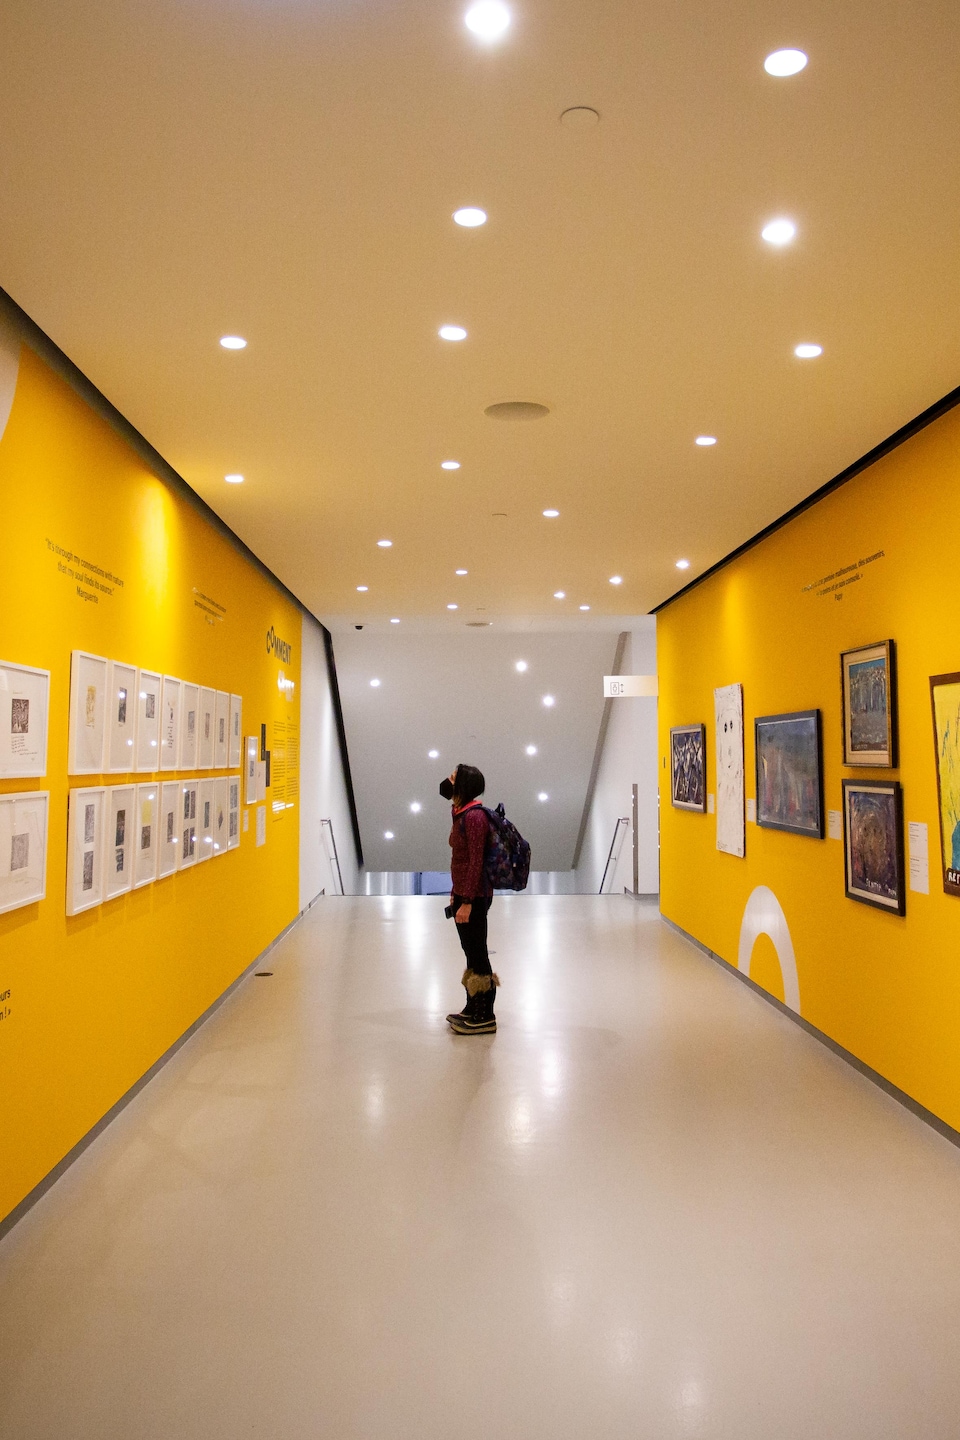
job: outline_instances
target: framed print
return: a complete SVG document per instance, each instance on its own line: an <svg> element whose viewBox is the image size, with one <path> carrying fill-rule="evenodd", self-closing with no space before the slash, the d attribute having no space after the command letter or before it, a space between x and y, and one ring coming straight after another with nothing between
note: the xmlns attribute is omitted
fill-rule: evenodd
<svg viewBox="0 0 960 1440"><path fill-rule="evenodd" d="M159 767L161 697L161 677L158 673L140 669L138 677L137 702L136 769L142 772L156 772Z"/></svg>
<svg viewBox="0 0 960 1440"><path fill-rule="evenodd" d="M155 880L157 873L158 839L158 826L160 810L161 788L159 782L148 782L137 785L134 816L134 828L131 840L133 852L133 888L138 888Z"/></svg>
<svg viewBox="0 0 960 1440"><path fill-rule="evenodd" d="M45 897L47 826L49 795L48 791L0 795L0 914L41 900Z"/></svg>
<svg viewBox="0 0 960 1440"><path fill-rule="evenodd" d="M107 790L92 787L70 790L68 805L68 838L66 914L72 916L99 905L103 898L103 840Z"/></svg>
<svg viewBox="0 0 960 1440"><path fill-rule="evenodd" d="M228 777L228 820L227 849L238 848L240 843L240 811L241 777L238 773Z"/></svg>
<svg viewBox="0 0 960 1440"><path fill-rule="evenodd" d="M198 781L197 826L197 860L202 861L213 855L213 833L214 779L209 778Z"/></svg>
<svg viewBox="0 0 960 1440"><path fill-rule="evenodd" d="M102 774L104 766L107 696L108 661L104 658L78 650L71 653L71 665L68 762L68 774Z"/></svg>
<svg viewBox="0 0 960 1440"><path fill-rule="evenodd" d="M228 764L229 748L230 697L227 692L216 692L216 718L214 764L215 768L226 768Z"/></svg>
<svg viewBox="0 0 960 1440"><path fill-rule="evenodd" d="M197 765L198 769L209 769L214 767L215 744L214 739L215 729L216 691L202 686L200 693L200 704Z"/></svg>
<svg viewBox="0 0 960 1440"><path fill-rule="evenodd" d="M43 777L46 773L50 671L0 661L0 778L10 779ZM0 875L2 871L3 857L0 853Z"/></svg>
<svg viewBox="0 0 960 1440"><path fill-rule="evenodd" d="M157 878L165 878L177 870L181 836L182 788L179 783L168 781L159 786L159 817L157 840Z"/></svg>
<svg viewBox="0 0 960 1440"><path fill-rule="evenodd" d="M715 750L717 773L716 817L717 833L717 850L742 858L745 854L745 809L743 707L742 686L738 683L715 689Z"/></svg>
<svg viewBox="0 0 960 1440"><path fill-rule="evenodd" d="M943 890L947 894L960 895L960 738L957 727L960 722L960 672L930 677L938 789L938 826L940 833Z"/></svg>
<svg viewBox="0 0 960 1440"><path fill-rule="evenodd" d="M161 689L159 751L159 770L174 771L179 767L181 710L183 686L180 680L164 675Z"/></svg>
<svg viewBox="0 0 960 1440"><path fill-rule="evenodd" d="M198 858L197 835L197 820L199 780L188 780L181 783L181 799L179 824L180 836L178 862L178 869L187 868L195 864Z"/></svg>
<svg viewBox="0 0 960 1440"><path fill-rule="evenodd" d="M255 736L247 736L244 745L245 785L245 803L249 805L255 804L257 800L257 769L259 753L259 739Z"/></svg>
<svg viewBox="0 0 960 1440"><path fill-rule="evenodd" d="M133 666L110 660L108 668L106 714L106 746L105 769L111 773L128 773L135 770L136 764L137 668Z"/></svg>
<svg viewBox="0 0 960 1440"><path fill-rule="evenodd" d="M819 709L755 718L756 785L756 819L758 825L822 839L824 834L824 815L822 795L822 759L821 714Z"/></svg>
<svg viewBox="0 0 960 1440"><path fill-rule="evenodd" d="M241 763L242 746L243 742L242 729L242 697L231 694L229 698L229 749L228 762L230 768L238 768Z"/></svg>
<svg viewBox="0 0 960 1440"><path fill-rule="evenodd" d="M213 854L218 855L226 852L228 837L228 776L217 777L214 783L213 836Z"/></svg>
<svg viewBox="0 0 960 1440"><path fill-rule="evenodd" d="M193 770L197 768L199 717L199 702L200 692L198 686L183 682L181 694L180 737L180 749L178 766L179 770Z"/></svg>
<svg viewBox="0 0 960 1440"><path fill-rule="evenodd" d="M897 719L895 645L892 639L841 653L841 668L843 735L843 765L894 769L897 764Z"/></svg>
<svg viewBox="0 0 960 1440"><path fill-rule="evenodd" d="M108 900L130 889L132 884L136 848L134 843L136 786L112 786L107 792L106 821L104 828L104 899Z"/></svg>
<svg viewBox="0 0 960 1440"><path fill-rule="evenodd" d="M704 813L706 809L705 740L706 728L703 724L670 727L671 802L674 807Z"/></svg>
<svg viewBox="0 0 960 1440"><path fill-rule="evenodd" d="M845 892L848 897L902 916L905 912L902 792L898 781L865 781L844 779L842 783L844 828Z"/></svg>

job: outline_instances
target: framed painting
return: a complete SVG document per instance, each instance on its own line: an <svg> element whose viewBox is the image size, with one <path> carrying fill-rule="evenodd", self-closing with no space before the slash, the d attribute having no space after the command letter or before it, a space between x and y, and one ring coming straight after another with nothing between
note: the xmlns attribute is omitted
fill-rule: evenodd
<svg viewBox="0 0 960 1440"><path fill-rule="evenodd" d="M196 838L198 863L211 858L214 852L214 813L215 781L212 776L198 781L198 818Z"/></svg>
<svg viewBox="0 0 960 1440"><path fill-rule="evenodd" d="M136 750L138 771L156 772L159 768L161 702L160 698L162 678L159 673L141 669L138 676L137 705L137 738Z"/></svg>
<svg viewBox="0 0 960 1440"><path fill-rule="evenodd" d="M180 783L175 782L166 782L159 786L159 822L157 840L158 851L157 860L157 879L164 878L174 873L178 867L179 846L181 837L180 815L183 802Z"/></svg>
<svg viewBox="0 0 960 1440"><path fill-rule="evenodd" d="M844 832L845 892L848 897L901 916L905 914L905 894L902 791L898 781L865 781L844 779L842 783Z"/></svg>
<svg viewBox="0 0 960 1440"><path fill-rule="evenodd" d="M214 783L213 836L213 854L218 855L226 852L228 844L228 820L229 776L219 776Z"/></svg>
<svg viewBox="0 0 960 1440"><path fill-rule="evenodd" d="M181 680L168 676L163 676L162 683L160 713L159 752L159 769L169 771L178 770L181 744L180 735L183 686Z"/></svg>
<svg viewBox="0 0 960 1440"><path fill-rule="evenodd" d="M706 777L705 770L706 726L699 724L670 727L671 803L674 807L701 813L706 811Z"/></svg>
<svg viewBox="0 0 960 1440"><path fill-rule="evenodd" d="M108 663L107 658L76 650L71 655L70 702L68 749L68 774L103 774L106 726Z"/></svg>
<svg viewBox="0 0 960 1440"><path fill-rule="evenodd" d="M242 697L231 694L229 702L230 721L229 728L229 766L234 769L240 766L243 740L242 729Z"/></svg>
<svg viewBox="0 0 960 1440"><path fill-rule="evenodd" d="M45 895L47 832L49 792L36 791L0 796L0 914L42 900Z"/></svg>
<svg viewBox="0 0 960 1440"><path fill-rule="evenodd" d="M239 847L240 841L240 796L241 778L239 774L235 774L228 777L228 828L227 849L233 849Z"/></svg>
<svg viewBox="0 0 960 1440"><path fill-rule="evenodd" d="M230 697L229 693L217 691L215 702L215 725L214 768L227 768L229 759L230 737L229 729L230 721Z"/></svg>
<svg viewBox="0 0 960 1440"><path fill-rule="evenodd" d="M197 768L198 739L200 691L197 685L184 682L181 697L180 734L180 750L178 768L182 771L191 771Z"/></svg>
<svg viewBox="0 0 960 1440"><path fill-rule="evenodd" d="M70 790L68 805L68 842L66 912L69 917L101 904L103 897L103 844L107 790L95 787Z"/></svg>
<svg viewBox="0 0 960 1440"><path fill-rule="evenodd" d="M178 866L181 870L193 866L197 860L197 815L199 782L194 779L182 781L179 824L180 834Z"/></svg>
<svg viewBox="0 0 960 1440"><path fill-rule="evenodd" d="M140 783L137 788L134 831L130 841L134 851L133 870L133 889L153 882L156 878L159 846L159 825L161 802L161 787L159 782Z"/></svg>
<svg viewBox="0 0 960 1440"><path fill-rule="evenodd" d="M214 741L216 702L216 691L207 687L200 687L197 769L209 769L214 767L215 745Z"/></svg>
<svg viewBox="0 0 960 1440"><path fill-rule="evenodd" d="M0 661L0 778L10 779L43 777L46 773L50 671Z"/></svg>
<svg viewBox="0 0 960 1440"><path fill-rule="evenodd" d="M824 834L824 814L822 794L822 757L821 714L818 709L755 718L756 818L759 826L822 839Z"/></svg>
<svg viewBox="0 0 960 1440"><path fill-rule="evenodd" d="M745 808L743 698L742 685L736 683L715 689L715 753L717 777L716 810L717 850L742 858L745 854Z"/></svg>
<svg viewBox="0 0 960 1440"><path fill-rule="evenodd" d="M938 789L938 822L940 838L943 889L946 894L960 895L960 730L960 672L930 677Z"/></svg>
<svg viewBox="0 0 960 1440"><path fill-rule="evenodd" d="M103 888L106 901L131 889L136 850L134 840L136 797L136 788L132 785L111 787L107 792L106 821L104 828Z"/></svg>
<svg viewBox="0 0 960 1440"><path fill-rule="evenodd" d="M111 773L130 773L136 768L137 667L110 660L108 670L106 730L106 770Z"/></svg>
<svg viewBox="0 0 960 1440"><path fill-rule="evenodd" d="M897 723L895 643L887 640L841 653L842 714L843 718L843 764L849 767L895 768L897 764Z"/></svg>

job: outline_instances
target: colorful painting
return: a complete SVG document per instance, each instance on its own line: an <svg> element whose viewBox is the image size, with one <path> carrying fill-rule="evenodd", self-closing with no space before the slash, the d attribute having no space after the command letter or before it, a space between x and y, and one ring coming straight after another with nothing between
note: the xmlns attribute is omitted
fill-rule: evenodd
<svg viewBox="0 0 960 1440"><path fill-rule="evenodd" d="M844 819L845 891L848 897L900 915L905 914L905 901L902 792L898 782L843 780Z"/></svg>
<svg viewBox="0 0 960 1440"><path fill-rule="evenodd" d="M757 823L762 826L823 839L823 816L821 766L821 718L819 709L757 718L755 724L757 807Z"/></svg>
<svg viewBox="0 0 960 1440"><path fill-rule="evenodd" d="M742 858L745 854L745 803L744 780L743 705L742 686L736 683L715 689L715 747L717 778L716 821L718 850Z"/></svg>
<svg viewBox="0 0 960 1440"><path fill-rule="evenodd" d="M874 768L891 768L897 765L897 754L895 646L892 639L841 653L841 668L843 719L843 763L848 766L868 766Z"/></svg>
<svg viewBox="0 0 960 1440"><path fill-rule="evenodd" d="M694 725L672 727L670 731L671 763L671 802L674 807L705 813L706 807L705 739L705 724Z"/></svg>
<svg viewBox="0 0 960 1440"><path fill-rule="evenodd" d="M960 895L960 672L930 677L937 768L943 887L946 894Z"/></svg>

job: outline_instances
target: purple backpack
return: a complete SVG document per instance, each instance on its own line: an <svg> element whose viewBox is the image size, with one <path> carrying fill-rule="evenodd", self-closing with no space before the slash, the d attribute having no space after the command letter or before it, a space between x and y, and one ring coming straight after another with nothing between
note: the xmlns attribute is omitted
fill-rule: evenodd
<svg viewBox="0 0 960 1440"><path fill-rule="evenodd" d="M504 807L501 802L495 809L481 807L489 821L489 836L484 861L485 876L495 890L508 890L521 891L526 888L529 876L531 853L529 844L505 815Z"/></svg>

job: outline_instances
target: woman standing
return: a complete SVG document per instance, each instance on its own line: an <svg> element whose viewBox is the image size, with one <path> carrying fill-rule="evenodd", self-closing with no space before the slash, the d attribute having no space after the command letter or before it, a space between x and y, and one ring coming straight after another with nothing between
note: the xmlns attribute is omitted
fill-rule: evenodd
<svg viewBox="0 0 960 1440"><path fill-rule="evenodd" d="M462 977L467 999L463 1011L446 1016L452 1028L458 1034L494 1033L496 1029L494 1006L499 979L492 971L487 949L487 918L494 891L485 873L484 861L489 837L489 822L479 799L485 788L484 775L475 766L460 764L447 780L440 783L440 794L452 802L452 827L449 841L451 848L451 908L467 966Z"/></svg>

